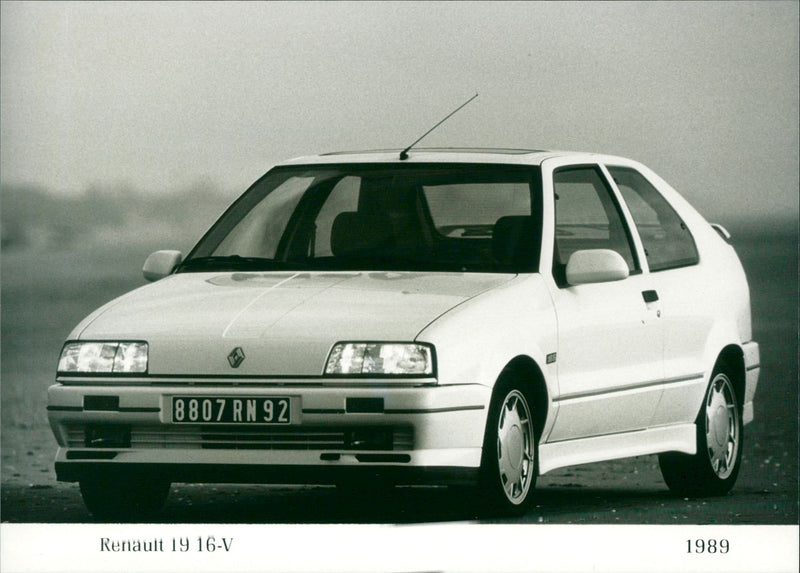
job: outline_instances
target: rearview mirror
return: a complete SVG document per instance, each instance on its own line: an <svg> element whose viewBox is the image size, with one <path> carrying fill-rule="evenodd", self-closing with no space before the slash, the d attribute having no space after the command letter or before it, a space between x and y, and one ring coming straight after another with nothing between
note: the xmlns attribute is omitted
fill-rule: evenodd
<svg viewBox="0 0 800 573"><path fill-rule="evenodd" d="M607 249L592 249L590 250L578 250L571 255L566 266L566 277L568 284L575 285L615 281L624 279L629 276L629 269L627 264L620 254L615 251Z"/></svg>
<svg viewBox="0 0 800 573"><path fill-rule="evenodd" d="M182 261L182 252L173 250L161 250L155 252L148 256L142 269L144 277L147 281L156 281L171 274L174 270Z"/></svg>

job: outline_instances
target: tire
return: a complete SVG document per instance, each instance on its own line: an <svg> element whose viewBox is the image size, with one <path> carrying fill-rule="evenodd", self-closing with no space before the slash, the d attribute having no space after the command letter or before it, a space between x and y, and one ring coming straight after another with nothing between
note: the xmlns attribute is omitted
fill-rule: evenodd
<svg viewBox="0 0 800 573"><path fill-rule="evenodd" d="M697 433L697 452L693 455L671 452L659 455L659 463L663 477L669 489L680 496L693 497L718 496L728 493L734 485L740 469L743 445L743 426L741 410L732 381L725 368L717 367L712 374L712 378L706 393L703 405L696 419Z"/></svg>
<svg viewBox="0 0 800 573"><path fill-rule="evenodd" d="M168 496L171 484L167 481L145 476L134 476L117 473L100 472L96 475L88 476L79 481L80 491L85 504L94 517L100 520L128 521L145 519L154 515L162 508Z"/></svg>
<svg viewBox="0 0 800 573"><path fill-rule="evenodd" d="M480 473L479 494L483 512L491 515L508 516L523 514L530 503L538 471L538 449L528 396L517 383L510 382L500 382L494 393L487 420Z"/></svg>

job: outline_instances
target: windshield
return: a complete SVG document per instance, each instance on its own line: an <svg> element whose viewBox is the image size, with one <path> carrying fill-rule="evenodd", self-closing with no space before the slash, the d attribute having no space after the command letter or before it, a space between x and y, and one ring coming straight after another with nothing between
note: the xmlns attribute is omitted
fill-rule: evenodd
<svg viewBox="0 0 800 573"><path fill-rule="evenodd" d="M229 270L295 270L510 272L533 272L537 270L541 230L541 199L538 168L526 166L453 164L323 165L275 168L264 176L227 210L179 267L178 273Z"/></svg>

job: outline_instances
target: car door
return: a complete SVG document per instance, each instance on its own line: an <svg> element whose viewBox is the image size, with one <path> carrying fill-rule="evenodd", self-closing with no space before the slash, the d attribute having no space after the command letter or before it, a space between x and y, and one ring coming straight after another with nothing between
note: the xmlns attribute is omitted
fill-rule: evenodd
<svg viewBox="0 0 800 573"><path fill-rule="evenodd" d="M550 177L553 194L553 240L552 293L558 321L558 346L556 362L560 395L554 399L558 406L558 413L548 440L552 442L631 431L649 427L660 397L663 372L660 308L649 274L643 273L639 260L641 248L625 221L618 196L609 184L604 172L598 164L564 165L547 168L543 163L543 177ZM567 284L565 268L573 253L587 249L609 249L618 253L628 265L629 276L621 280L573 285Z"/></svg>
<svg viewBox="0 0 800 573"><path fill-rule="evenodd" d="M659 297L662 307L661 323L664 333L664 367L663 394L652 424L661 425L694 421L696 411L687 405L698 404L705 389L703 353L714 322L716 301L720 298L718 285L713 286L712 277L705 276L699 262L699 254L691 232L680 216L663 195L645 175L634 167L610 164L606 167L628 208L641 240L653 286Z"/></svg>

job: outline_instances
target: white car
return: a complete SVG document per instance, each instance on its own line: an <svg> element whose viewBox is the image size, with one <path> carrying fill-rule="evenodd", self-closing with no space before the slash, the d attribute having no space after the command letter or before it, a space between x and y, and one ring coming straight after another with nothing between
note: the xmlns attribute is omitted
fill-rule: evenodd
<svg viewBox="0 0 800 573"><path fill-rule="evenodd" d="M759 374L759 345L752 340L748 284L726 230L705 221L675 190L645 166L625 158L593 154L523 150L420 149L409 154L390 151L328 154L291 160L272 169L236 200L184 259L178 251L157 251L144 262L144 277L153 282L106 304L77 325L63 347L55 385L49 388L48 415L59 446L55 464L58 480L77 481L88 508L98 516L143 515L162 506L172 482L383 484L426 483L477 486L487 512L511 514L525 511L537 476L565 466L657 453L667 486L681 495L723 495L733 486L741 465L743 426L753 419L753 400Z"/></svg>

